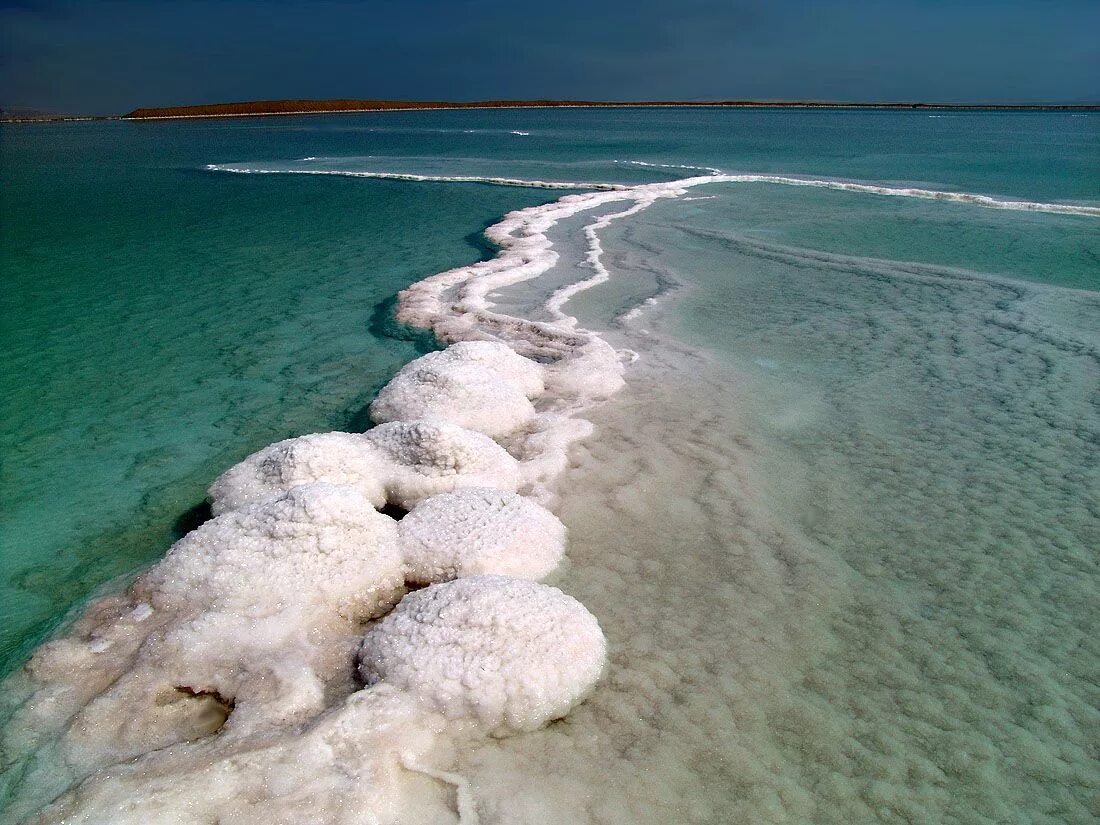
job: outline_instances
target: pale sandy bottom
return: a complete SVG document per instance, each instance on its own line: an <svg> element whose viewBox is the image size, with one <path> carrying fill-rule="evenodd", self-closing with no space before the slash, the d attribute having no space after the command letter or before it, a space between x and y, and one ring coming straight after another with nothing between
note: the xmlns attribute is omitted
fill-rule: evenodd
<svg viewBox="0 0 1100 825"><path fill-rule="evenodd" d="M562 721L536 733L483 744L461 754L453 769L471 782L482 823L942 823L1089 822L1095 814L1097 771L1089 756L1097 716L1082 676L1051 666L1088 667L1081 631L1047 625L1070 642L1035 640L1037 618L1022 610L1019 627L986 625L977 592L973 614L948 603L961 595L945 587L941 605L931 606L905 588L906 570L892 567L889 553L864 565L847 564L835 547L874 518L857 503L846 510L844 466L823 455L821 471L832 476L838 491L825 495L814 483L815 470L754 435L729 404L738 391L737 374L693 358L693 377L673 377L659 365L636 364L626 391L594 414L598 434L576 451L576 462L562 484L561 516L570 529L570 565L558 584L593 608L610 642L610 669L593 697ZM991 593L1008 590L1028 571L1012 568L988 577Z"/></svg>
<svg viewBox="0 0 1100 825"><path fill-rule="evenodd" d="M782 524L753 491L752 448L730 408L714 404L713 379L734 393L736 378L694 357L695 379L672 380L666 370L639 362L631 372L629 388L593 414L598 435L575 450L576 462L563 480L560 514L570 529L570 565L558 584L592 606L610 643L610 669L593 697L564 720L532 734L482 745L462 754L455 769L472 783L483 822L577 823L805 821L818 802L783 749L791 727L806 728L790 693L829 644L827 622L834 606L846 600L845 570L815 556L807 540Z"/></svg>

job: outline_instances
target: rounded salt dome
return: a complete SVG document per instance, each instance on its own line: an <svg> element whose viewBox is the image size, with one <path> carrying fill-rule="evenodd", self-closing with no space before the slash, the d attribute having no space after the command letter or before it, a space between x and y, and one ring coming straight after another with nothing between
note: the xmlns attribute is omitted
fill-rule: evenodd
<svg viewBox="0 0 1100 825"><path fill-rule="evenodd" d="M435 363L441 361L448 361L476 365L518 385L530 399L544 392L543 366L528 358L521 356L504 343L493 341L463 341L451 345L441 352L430 353L417 361L421 363Z"/></svg>
<svg viewBox="0 0 1100 825"><path fill-rule="evenodd" d="M450 423L494 437L505 436L521 428L535 416L535 410L520 386L483 369L479 364L452 360L418 365L413 369L403 369L379 393L370 408L372 420L376 423L432 418Z"/></svg>
<svg viewBox="0 0 1100 825"><path fill-rule="evenodd" d="M538 581L554 570L564 554L567 529L554 514L532 501L516 494L490 488L469 488L431 497L418 504L398 525L408 582L420 584L436 583L478 574L499 574Z"/></svg>
<svg viewBox="0 0 1100 825"><path fill-rule="evenodd" d="M485 435L440 420L390 422L375 427L363 436L389 464L386 486L387 500L408 510L422 500L431 496L465 487L494 487L510 491L516 490L521 481L519 463L501 447Z"/></svg>
<svg viewBox="0 0 1100 825"><path fill-rule="evenodd" d="M606 642L596 619L581 603L557 589L526 580L497 576L474 576L428 587L407 595L392 612L365 634L361 651L360 672L369 685L382 681L413 693L451 719L472 719L493 733L532 730L565 715L588 695L602 673L606 658Z"/></svg>
<svg viewBox="0 0 1100 825"><path fill-rule="evenodd" d="M384 469L379 467L376 453L363 435L341 432L331 432L306 435L277 442L252 454L217 478L207 492L214 516L238 509L310 482L326 482L354 487L378 509L385 505Z"/></svg>
<svg viewBox="0 0 1100 825"><path fill-rule="evenodd" d="M380 513L353 487L323 483L303 484L281 495L214 518L180 539L162 560L139 579L135 587L157 607L189 612L198 609L227 611L253 617L270 616L286 608L307 606L350 618L367 619L392 605L404 591L403 566L395 520Z"/></svg>

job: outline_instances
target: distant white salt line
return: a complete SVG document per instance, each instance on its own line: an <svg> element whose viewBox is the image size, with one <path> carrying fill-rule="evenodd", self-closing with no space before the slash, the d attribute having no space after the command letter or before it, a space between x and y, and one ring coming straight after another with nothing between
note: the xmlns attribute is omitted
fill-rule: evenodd
<svg viewBox="0 0 1100 825"><path fill-rule="evenodd" d="M419 182L480 183L496 185L534 188L606 191L642 191L655 186L669 186L686 189L701 185L717 183L763 183L826 189L876 195L909 198L963 204L993 209L1100 217L1100 206L1095 206L1001 199L981 194L865 184L830 179L754 174L725 174L711 168L654 164L638 161L624 161L633 165L704 170L709 174L653 184L630 185L600 182L551 181L485 176L418 175L409 173L304 169L270 169L234 166L230 164L207 164L206 170L250 174L297 174L330 175Z"/></svg>
<svg viewBox="0 0 1100 825"><path fill-rule="evenodd" d="M563 308L566 303L577 294L610 280L611 274L601 260L603 249L598 233L616 220L634 215L651 205L658 196L652 195L638 200L634 205L623 211L602 215L584 227L587 244L586 261L595 273L590 277L561 287L552 294L545 304L545 308L560 325L570 329L576 328L578 322L576 318L565 313Z"/></svg>
<svg viewBox="0 0 1100 825"><path fill-rule="evenodd" d="M953 192L903 187L889 187L825 179L746 174L742 175L717 175L704 178L681 181L681 185L690 186L718 182L757 182L793 186L802 186L877 195L901 197L965 204L995 209L1018 211L1032 211L1056 214L1081 215L1100 217L1100 207L1066 204L998 199L990 196L961 192Z"/></svg>
<svg viewBox="0 0 1100 825"><path fill-rule="evenodd" d="M406 289L401 296L399 314L406 323L432 329L443 340L462 340L473 326L519 348L556 350L593 363L581 353L589 353L600 366L594 372L604 373L603 387L615 386L620 367L609 357L614 351L597 333L577 329L577 321L563 310L568 301L581 292L606 281L611 275L601 261L602 249L598 233L615 220L639 213L661 198L683 198L694 187L719 183L760 183L949 202L995 209L1100 217L1100 207L1001 199L979 194L874 185L828 179L756 174L724 174L711 167L648 163L644 161L620 161L632 165L704 171L708 174L667 181L633 185L571 181L561 182L482 176L442 176L334 170L285 170L261 169L213 163L207 169L240 173L326 174L411 181L468 182L541 188L590 190L583 194L567 195L554 202L513 212L487 230L486 235L501 248L493 259L435 275ZM627 209L597 217L584 228L587 244L587 260L593 275L555 290L542 307L553 320L547 324L498 313L488 295L508 286L538 277L553 267L558 257L546 233L561 220L618 201L633 201ZM655 302L647 301L621 319L630 321Z"/></svg>
<svg viewBox="0 0 1100 825"><path fill-rule="evenodd" d="M722 175L722 170L714 167L691 165L658 163L633 160L622 161L614 159L613 163L624 163L641 167L671 169L694 171L702 171L714 175Z"/></svg>
<svg viewBox="0 0 1100 825"><path fill-rule="evenodd" d="M526 179L483 176L466 176L422 175L407 173L311 169L273 169L242 167L224 164L207 164L205 170L243 174L293 174L337 176L417 182L478 183L506 186L552 189L575 189L605 191L629 190L630 186L619 184L592 182L530 180Z"/></svg>

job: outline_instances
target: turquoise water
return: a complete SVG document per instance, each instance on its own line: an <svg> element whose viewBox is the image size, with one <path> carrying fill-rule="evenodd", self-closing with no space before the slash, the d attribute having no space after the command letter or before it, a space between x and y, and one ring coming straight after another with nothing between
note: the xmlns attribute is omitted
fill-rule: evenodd
<svg viewBox="0 0 1100 825"><path fill-rule="evenodd" d="M529 803L526 822L547 822L592 794L593 775L615 776L601 806L578 809L575 821L928 822L1087 822L1097 814L1097 542L1100 508L1100 218L758 183L711 183L611 224L600 235L611 280L575 297L565 309L639 356L621 398L608 404L564 496L563 515L573 534L567 585L600 617L613 651L608 684L562 728L496 743L461 765L479 787L486 821L505 821L512 794ZM1100 205L1100 119L1066 114L673 110L431 112L177 124L76 124L3 130L3 409L3 651L9 668L92 589L161 555L175 535L201 517L202 491L217 472L261 445L300 432L368 425L362 410L395 368L432 343L388 322L388 298L418 278L492 253L477 233L509 210L558 198L558 189L295 174L236 175L203 167L634 184L707 174L699 168L809 176L1057 204ZM550 233L561 258L544 280L507 289L497 304L514 314L537 306L554 287L587 276L582 229L597 212L568 219ZM514 765L560 774L543 789Z"/></svg>
<svg viewBox="0 0 1100 825"><path fill-rule="evenodd" d="M98 585L158 557L195 518L208 484L220 470L264 444L296 433L367 424L361 411L397 367L417 354L418 342L388 336L388 302L406 284L485 254L479 231L510 209L553 197L553 193L483 187L437 188L431 196L402 184L280 178L245 180L200 171L211 158L253 152L299 152L318 143L298 130L243 124L156 126L82 124L7 128L0 132L4 287L0 300L0 343L6 366L0 379L3 427L0 546L0 662L5 670L18 663L64 612Z"/></svg>

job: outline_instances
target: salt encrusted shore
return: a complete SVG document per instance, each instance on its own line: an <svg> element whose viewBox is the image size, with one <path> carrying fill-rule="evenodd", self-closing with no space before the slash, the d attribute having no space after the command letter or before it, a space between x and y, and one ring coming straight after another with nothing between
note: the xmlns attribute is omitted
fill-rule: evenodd
<svg viewBox="0 0 1100 825"><path fill-rule="evenodd" d="M550 573L565 552L564 529L552 514L555 481L567 465L569 445L592 432L583 412L623 387L624 355L564 313L564 303L581 284L554 293L543 307L554 321L537 322L497 312L489 294L548 271L558 259L547 234L560 220L624 200L625 210L597 217L586 232L595 284L608 273L600 267L598 229L666 197L680 197L697 184L764 181L965 202L995 208L1052 210L1063 205L1007 202L978 196L756 175L726 175L713 173L671 182L574 195L508 215L486 234L501 248L495 258L428 278L400 294L399 320L431 330L449 348L417 359L399 372L371 406L375 427L366 433L314 433L268 446L227 471L209 489L215 518L186 536L125 592L92 603L68 635L43 646L8 688L13 714L3 733L6 764L25 765L12 817L38 822L145 822L185 810L190 818L260 823L297 815L331 822L417 822L419 806L439 806L446 785L460 819L476 821L476 805L462 779L438 768L465 740L532 730L567 713L591 691L604 667L606 644L595 620L579 602L537 581Z"/></svg>
<svg viewBox="0 0 1100 825"><path fill-rule="evenodd" d="M606 644L596 620L579 602L537 581L552 573L565 551L565 526L534 500L515 493L546 490L549 466L562 466L567 439L550 436L563 416L533 406L554 384L554 367L524 358L499 341L467 341L413 361L379 395L371 412L378 425L366 433L310 434L269 446L225 472L209 489L214 518L183 538L124 593L94 602L66 636L43 645L14 682L22 700L4 733L6 754L28 761L20 816L62 793L32 821L141 822L176 811L261 822L287 803L269 789L269 772L290 761L301 769L278 768L314 817L342 822L350 799L364 821L388 821L385 811L407 804L403 775L435 774L410 767L445 740L528 731L566 714L589 693L605 668ZM247 817L216 789L187 778L214 771L227 789L253 788ZM338 747L317 762L317 736ZM515 457L489 437L509 438ZM403 521L379 511L409 510Z"/></svg>

